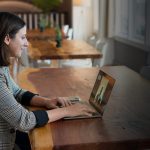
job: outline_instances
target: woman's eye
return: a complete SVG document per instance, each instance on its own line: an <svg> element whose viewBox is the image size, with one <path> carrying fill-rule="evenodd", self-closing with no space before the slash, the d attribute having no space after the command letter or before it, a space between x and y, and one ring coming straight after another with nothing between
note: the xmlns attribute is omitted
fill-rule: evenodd
<svg viewBox="0 0 150 150"><path fill-rule="evenodd" d="M26 36L23 36L22 39L26 39Z"/></svg>

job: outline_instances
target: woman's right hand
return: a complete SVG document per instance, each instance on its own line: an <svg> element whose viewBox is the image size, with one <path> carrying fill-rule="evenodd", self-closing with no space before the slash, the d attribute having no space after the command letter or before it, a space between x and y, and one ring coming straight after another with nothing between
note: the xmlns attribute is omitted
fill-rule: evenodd
<svg viewBox="0 0 150 150"><path fill-rule="evenodd" d="M92 113L96 112L95 111L94 109L86 104L82 103L75 103L77 104L73 104L65 107L53 109L51 110L47 110L48 115L49 119L48 123L53 122L57 120L61 119L65 117L71 117L84 115L87 116L92 116Z"/></svg>
<svg viewBox="0 0 150 150"><path fill-rule="evenodd" d="M91 116L93 112L94 113L95 112L94 108L90 107L91 106L84 103L78 103L71 105L63 108L66 109L66 116L64 117L82 116L80 115L85 116Z"/></svg>

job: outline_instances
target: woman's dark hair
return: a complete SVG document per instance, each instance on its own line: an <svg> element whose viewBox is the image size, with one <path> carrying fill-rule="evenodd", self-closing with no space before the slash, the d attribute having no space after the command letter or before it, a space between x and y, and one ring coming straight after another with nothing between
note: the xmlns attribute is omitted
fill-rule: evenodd
<svg viewBox="0 0 150 150"><path fill-rule="evenodd" d="M10 63L10 54L6 44L5 45L4 41L5 38L8 34L10 38L15 38L16 33L22 28L25 26L25 22L20 18L14 14L7 12L0 12L0 67L3 66L8 66Z"/></svg>

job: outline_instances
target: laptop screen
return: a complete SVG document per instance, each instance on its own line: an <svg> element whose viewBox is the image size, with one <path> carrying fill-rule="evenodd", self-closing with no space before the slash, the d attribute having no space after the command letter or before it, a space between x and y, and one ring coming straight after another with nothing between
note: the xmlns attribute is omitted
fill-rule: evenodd
<svg viewBox="0 0 150 150"><path fill-rule="evenodd" d="M89 100L91 105L93 105L98 112L102 114L103 114L104 110L105 107L108 101L112 90L115 82L115 79L114 79L110 76L101 70L100 70L96 79L93 89L91 93L90 100Z"/></svg>

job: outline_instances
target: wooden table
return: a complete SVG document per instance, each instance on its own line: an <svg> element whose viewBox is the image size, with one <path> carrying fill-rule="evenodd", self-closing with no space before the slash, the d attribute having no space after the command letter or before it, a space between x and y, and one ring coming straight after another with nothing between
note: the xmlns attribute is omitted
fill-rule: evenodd
<svg viewBox="0 0 150 150"><path fill-rule="evenodd" d="M98 58L102 57L102 54L96 50L96 49L84 41L74 40L63 40L62 43L62 47L58 48L56 48L56 44L54 41L40 40L31 40L30 43L32 48L29 49L29 57L34 60L41 59L41 60L48 59L68 59L93 58Z"/></svg>
<svg viewBox="0 0 150 150"><path fill-rule="evenodd" d="M102 119L99 118L91 119L69 120L69 121L62 120L54 122L43 127L38 129L33 130L30 134L30 137L33 150L143 150L150 147L150 81L143 78L140 75L126 67L122 66L116 66L112 67L105 67L101 69L106 72L116 79L116 82L111 95ZM50 68L48 69L44 68L42 69L28 69L23 71L20 75L21 79L19 81L22 87L32 91L37 92L41 95L48 97L63 96L78 95L82 98L87 100L88 99L98 72L100 70L97 68L81 69L72 69Z"/></svg>

